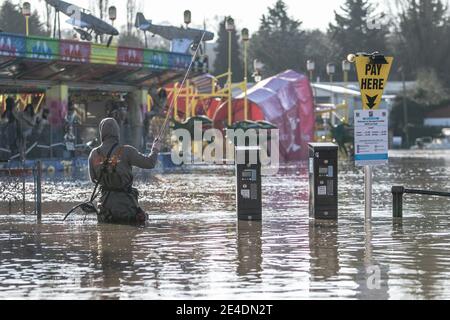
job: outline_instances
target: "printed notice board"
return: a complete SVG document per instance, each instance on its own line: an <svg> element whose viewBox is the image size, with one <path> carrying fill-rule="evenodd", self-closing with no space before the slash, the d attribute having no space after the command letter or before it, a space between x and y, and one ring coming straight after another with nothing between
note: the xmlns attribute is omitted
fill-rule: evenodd
<svg viewBox="0 0 450 320"><path fill-rule="evenodd" d="M355 112L355 162L357 166L378 166L388 164L388 112L385 110L359 110Z"/></svg>

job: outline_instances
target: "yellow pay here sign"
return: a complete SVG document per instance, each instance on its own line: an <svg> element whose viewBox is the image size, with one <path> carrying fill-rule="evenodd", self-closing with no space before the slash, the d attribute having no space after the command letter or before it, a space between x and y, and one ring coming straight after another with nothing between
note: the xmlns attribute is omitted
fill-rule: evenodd
<svg viewBox="0 0 450 320"><path fill-rule="evenodd" d="M380 60L373 60L367 56L358 56L355 60L358 77L362 98L363 109L366 110L378 109L381 102L384 91L389 75L394 58L392 57L386 57Z"/></svg>

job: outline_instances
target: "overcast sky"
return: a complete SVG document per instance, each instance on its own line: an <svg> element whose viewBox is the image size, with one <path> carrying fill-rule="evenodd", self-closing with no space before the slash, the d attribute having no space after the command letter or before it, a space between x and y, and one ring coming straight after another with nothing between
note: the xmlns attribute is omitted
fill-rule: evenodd
<svg viewBox="0 0 450 320"><path fill-rule="evenodd" d="M201 26L206 18L207 25L216 27L215 17L220 16L231 15L235 18L237 27L240 29L247 26L252 33L258 29L261 16L267 12L267 7L272 6L277 0L162 0L136 0L137 4L144 12L147 19L152 19L154 24L163 22L177 25L181 25L183 21L183 14L184 10L188 9L192 11L192 16L193 24ZM329 22L333 20L334 14L334 10L339 10L344 0L285 0L289 9L289 15L304 22L303 27L308 29L317 28L324 30L327 28ZM115 5L118 9L118 25L126 24L126 0L109 0L109 5ZM43 14L44 6L44 0L28 0L32 5L33 8L37 8L39 12ZM89 9L89 0L65 0L80 6ZM385 0L378 0L380 11L384 6ZM17 3L25 2L18 0L12 0ZM64 17L62 21L68 20Z"/></svg>

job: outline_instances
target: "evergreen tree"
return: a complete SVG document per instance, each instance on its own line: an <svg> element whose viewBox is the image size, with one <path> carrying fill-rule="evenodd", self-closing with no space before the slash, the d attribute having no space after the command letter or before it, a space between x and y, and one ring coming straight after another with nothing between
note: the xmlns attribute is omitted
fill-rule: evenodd
<svg viewBox="0 0 450 320"><path fill-rule="evenodd" d="M389 31L385 25L374 26L374 23L379 22L374 15L375 10L369 0L347 0L341 8L342 13L335 12L335 22L329 24L329 34L332 42L334 53L334 62L339 63L346 58L349 53L365 52L370 53L377 51L384 54L388 55L386 43L386 36ZM356 72L351 73L351 80L356 80ZM340 67L336 70L341 72ZM377 16L382 17L382 14Z"/></svg>
<svg viewBox="0 0 450 320"><path fill-rule="evenodd" d="M220 22L219 27L217 45L215 49L214 49L217 55L214 64L214 74L219 75L226 73L228 70L228 55L229 51L228 42L228 32L225 27L225 22L228 17L227 17L222 21ZM240 48L238 35L236 30L231 32L231 50L232 48L231 57L232 79L233 82L242 82L244 77L243 66L243 62L241 58ZM222 86L226 80L222 81Z"/></svg>
<svg viewBox="0 0 450 320"><path fill-rule="evenodd" d="M441 0L413 0L405 3L400 18L396 40L397 56L401 57L404 67L405 73L408 78L416 78L420 72L436 72L438 76L446 85L450 85L450 75L448 71L450 68L450 57L448 53L450 49L450 39L449 35L450 29L449 17L447 13L447 8Z"/></svg>
<svg viewBox="0 0 450 320"><path fill-rule="evenodd" d="M261 25L257 33L253 35L249 45L251 59L257 59L265 65L265 76L271 76L287 69L293 69L299 71L305 69L306 60L304 56L306 40L305 34L300 29L302 22L289 17L287 11L288 9L284 1L278 0L273 7L268 8L268 14L261 17Z"/></svg>
<svg viewBox="0 0 450 320"><path fill-rule="evenodd" d="M22 15L20 7L14 4L8 0L5 0L0 8L0 30L7 32L19 34L26 34L26 28L25 17ZM29 31L30 35L41 36L45 36L49 34L45 29L43 24L40 20L37 11L34 11L29 19Z"/></svg>

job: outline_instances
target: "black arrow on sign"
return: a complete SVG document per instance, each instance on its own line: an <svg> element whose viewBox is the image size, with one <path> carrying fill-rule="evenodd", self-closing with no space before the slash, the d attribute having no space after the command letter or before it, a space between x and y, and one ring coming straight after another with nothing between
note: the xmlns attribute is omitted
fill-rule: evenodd
<svg viewBox="0 0 450 320"><path fill-rule="evenodd" d="M366 97L368 101L367 106L370 108L368 109L373 109L375 106L375 102L378 96L379 95L376 95L372 97L368 95L366 95Z"/></svg>

